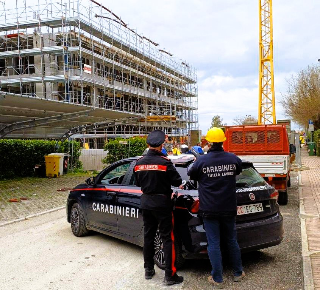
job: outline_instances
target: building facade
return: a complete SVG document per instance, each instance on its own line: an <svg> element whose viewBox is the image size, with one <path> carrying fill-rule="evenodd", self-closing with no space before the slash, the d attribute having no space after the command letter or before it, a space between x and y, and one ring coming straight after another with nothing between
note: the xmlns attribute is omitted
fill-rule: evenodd
<svg viewBox="0 0 320 290"><path fill-rule="evenodd" d="M196 71L187 63L175 58L169 53L159 48L158 44L132 30L113 12L96 1L69 1L39 0L37 5L31 5L35 1L21 0L10 6L6 0L1 5L0 17L3 21L0 25L0 121L2 137L16 137L20 135L26 137L39 137L56 138L72 129L76 133L88 133L97 132L109 135L144 135L156 128L162 129L168 134L174 136L185 136L192 130L198 130L198 100Z"/></svg>

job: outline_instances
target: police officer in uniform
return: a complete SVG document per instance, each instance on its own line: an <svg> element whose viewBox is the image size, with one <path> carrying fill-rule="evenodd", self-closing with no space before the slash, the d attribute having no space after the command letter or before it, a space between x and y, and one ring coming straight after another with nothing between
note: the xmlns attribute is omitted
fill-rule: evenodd
<svg viewBox="0 0 320 290"><path fill-rule="evenodd" d="M207 132L206 139L209 143L211 147L207 153L197 158L188 172L190 179L198 181L199 187L199 214L202 216L208 243L208 253L212 267L211 275L208 278L209 282L217 288L223 288L222 263L220 244L220 238L226 241L228 248L229 256L233 267L234 281L239 282L246 274L243 272L240 249L237 241L236 230L236 223L235 223L237 211L236 188L236 175L240 174L242 170L242 162L236 155L224 151L222 146L226 138L222 129L213 127Z"/></svg>
<svg viewBox="0 0 320 290"><path fill-rule="evenodd" d="M180 186L182 182L181 177L170 160L161 152L162 146L165 140L165 133L160 130L155 130L148 135L147 140L149 147L148 153L137 161L134 171L136 183L137 186L140 186L143 193L141 197L141 206L144 224L144 246L143 251L144 257L145 279L152 279L155 273L154 266L154 239L158 228L163 242L163 246L165 262L165 276L164 281L165 285L169 285L178 284L183 282L183 277L177 275L175 265L174 236L173 229L174 223L172 209L172 199L171 201L172 191L171 186Z"/></svg>

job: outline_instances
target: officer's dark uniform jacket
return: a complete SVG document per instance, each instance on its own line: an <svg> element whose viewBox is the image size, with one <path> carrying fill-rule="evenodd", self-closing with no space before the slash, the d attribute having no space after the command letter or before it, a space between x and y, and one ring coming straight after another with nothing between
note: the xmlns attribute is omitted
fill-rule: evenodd
<svg viewBox="0 0 320 290"><path fill-rule="evenodd" d="M237 211L236 190L236 177L242 170L242 163L240 158L233 154L225 151L220 147L215 149L211 148L206 155L202 155L193 163L192 167L188 170L188 174L191 180L199 181L199 214L205 217L226 215L231 216L229 215L235 216Z"/></svg>
<svg viewBox="0 0 320 290"><path fill-rule="evenodd" d="M182 181L181 177L172 163L164 154L156 150L150 149L147 154L138 160L134 169L136 186L141 186L143 194L141 198L141 208L150 210L157 209L172 209L171 201L172 191L171 186L177 186L181 185Z"/></svg>

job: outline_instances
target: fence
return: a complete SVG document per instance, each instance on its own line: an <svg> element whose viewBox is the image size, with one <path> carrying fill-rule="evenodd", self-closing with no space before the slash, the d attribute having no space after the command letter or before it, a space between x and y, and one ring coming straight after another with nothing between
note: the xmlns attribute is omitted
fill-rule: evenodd
<svg viewBox="0 0 320 290"><path fill-rule="evenodd" d="M295 157L295 163L299 166L301 166L301 153L300 138L300 134L293 131L289 134L289 143L295 145L296 150Z"/></svg>
<svg viewBox="0 0 320 290"><path fill-rule="evenodd" d="M82 151L81 149L81 154L79 160L82 162L84 171L85 170L95 170L99 171L103 169L104 165L102 162L102 159L106 157L107 153L107 152L102 149L83 149Z"/></svg>

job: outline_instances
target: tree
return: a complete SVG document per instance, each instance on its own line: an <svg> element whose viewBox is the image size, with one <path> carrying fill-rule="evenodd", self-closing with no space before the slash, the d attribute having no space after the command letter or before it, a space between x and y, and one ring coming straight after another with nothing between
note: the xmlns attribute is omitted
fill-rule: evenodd
<svg viewBox="0 0 320 290"><path fill-rule="evenodd" d="M223 124L223 120L219 115L215 115L212 119L210 128L215 127L222 127L226 125L227 124Z"/></svg>
<svg viewBox="0 0 320 290"><path fill-rule="evenodd" d="M297 123L301 125L306 128L308 125L308 120L312 120L314 124L316 129L320 128L320 67L312 66L308 66L307 69L300 71L297 76L293 76L288 82L288 86L287 93L283 96L283 100L281 102L285 110L285 114L293 119Z"/></svg>
<svg viewBox="0 0 320 290"><path fill-rule="evenodd" d="M239 116L234 119L233 121L234 125L256 125L258 124L258 120L254 117L250 115L246 115L245 117L239 117Z"/></svg>

